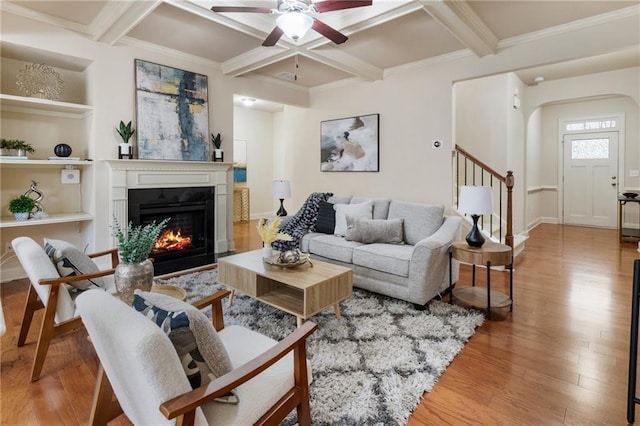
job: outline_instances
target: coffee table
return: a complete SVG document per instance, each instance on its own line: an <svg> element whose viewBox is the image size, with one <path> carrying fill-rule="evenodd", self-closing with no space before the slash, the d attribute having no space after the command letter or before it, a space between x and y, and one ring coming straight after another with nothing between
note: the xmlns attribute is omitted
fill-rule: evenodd
<svg viewBox="0 0 640 426"><path fill-rule="evenodd" d="M297 326L301 327L302 321L333 305L336 316L340 317L339 303L352 295L353 274L351 269L325 262L314 260L293 268L274 266L262 261L262 250L257 250L218 259L218 282L230 288L297 317Z"/></svg>

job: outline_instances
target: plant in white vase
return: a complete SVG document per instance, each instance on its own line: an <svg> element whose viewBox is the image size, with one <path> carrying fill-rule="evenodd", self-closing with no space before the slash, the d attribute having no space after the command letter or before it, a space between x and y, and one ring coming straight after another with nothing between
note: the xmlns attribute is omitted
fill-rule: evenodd
<svg viewBox="0 0 640 426"><path fill-rule="evenodd" d="M263 249L262 258L270 258L273 253L271 245L275 240L292 241L293 239L289 234L279 231L279 226L281 222L282 218L278 216L269 222L264 218L260 219L257 226L258 233L263 243Z"/></svg>
<svg viewBox="0 0 640 426"><path fill-rule="evenodd" d="M123 121L120 121L119 128L115 128L120 136L124 142L119 144L118 153L119 160L124 158L131 159L132 157L133 149L130 139L136 130L132 128L132 124L131 120L126 126Z"/></svg>
<svg viewBox="0 0 640 426"><path fill-rule="evenodd" d="M11 213L13 213L16 221L24 221L28 219L30 214L35 206L35 200L28 196L23 194L16 197L11 200L8 208Z"/></svg>
<svg viewBox="0 0 640 426"><path fill-rule="evenodd" d="M215 136L212 132L211 136L211 140L214 147L215 147L213 157L213 161L220 161L220 162L224 161L224 154L222 148L221 150L222 138L220 133L217 133Z"/></svg>

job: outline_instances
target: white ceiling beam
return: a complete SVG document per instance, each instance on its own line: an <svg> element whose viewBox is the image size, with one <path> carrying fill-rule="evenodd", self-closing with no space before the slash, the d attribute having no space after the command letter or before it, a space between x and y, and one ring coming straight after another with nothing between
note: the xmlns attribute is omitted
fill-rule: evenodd
<svg viewBox="0 0 640 426"><path fill-rule="evenodd" d="M162 3L162 0L144 1L129 0L123 4L106 7L95 17L97 18L102 16L109 25L97 25L98 20L94 19L95 26L94 39L98 41L113 45L124 36ZM108 2L109 5L114 2Z"/></svg>
<svg viewBox="0 0 640 426"><path fill-rule="evenodd" d="M448 30L457 39L464 45L480 57L496 53L497 49L498 39L487 26L473 10L466 1L460 0L418 0L422 5L425 11Z"/></svg>
<svg viewBox="0 0 640 426"><path fill-rule="evenodd" d="M49 24L88 35L91 34L90 28L86 25L81 24L32 10L12 2L0 1L0 11L5 12L24 17Z"/></svg>
<svg viewBox="0 0 640 426"><path fill-rule="evenodd" d="M259 47L251 50L245 53L232 58L222 63L221 67L223 74L235 77L248 73L257 69L271 64L295 55L296 51L292 49L282 48L278 46L270 47Z"/></svg>
<svg viewBox="0 0 640 426"><path fill-rule="evenodd" d="M371 81L382 80L384 75L384 70L374 66L366 62L346 53L338 48L325 46L322 50L316 51L300 50L300 54L314 60L358 77L366 81Z"/></svg>

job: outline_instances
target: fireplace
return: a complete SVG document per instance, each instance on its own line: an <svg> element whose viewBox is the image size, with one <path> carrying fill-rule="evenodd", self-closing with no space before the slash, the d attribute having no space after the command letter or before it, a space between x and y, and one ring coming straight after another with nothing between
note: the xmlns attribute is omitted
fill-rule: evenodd
<svg viewBox="0 0 640 426"><path fill-rule="evenodd" d="M128 217L134 226L145 225L154 222L158 223L166 218L170 220L158 239L150 255L154 260L154 270L156 275L178 271L215 262L214 237L215 209L215 187L182 187L180 188L162 188L128 189Z"/></svg>

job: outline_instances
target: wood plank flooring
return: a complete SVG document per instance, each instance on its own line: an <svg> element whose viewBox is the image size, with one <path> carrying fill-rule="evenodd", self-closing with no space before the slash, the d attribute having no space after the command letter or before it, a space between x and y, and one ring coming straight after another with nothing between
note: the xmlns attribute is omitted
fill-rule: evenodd
<svg viewBox="0 0 640 426"><path fill-rule="evenodd" d="M409 421L408 425L626 425L626 392L633 260L639 257L636 243L618 243L617 231L546 224L532 230L524 254L518 257L514 274L515 310L502 321L486 321L448 368L430 393L426 394ZM16 343L28 283L23 279L0 285L2 304L7 324L7 333L1 340L0 393L0 423L8 425L81 425L87 422L98 361L83 329L53 340L39 381L30 384L28 380L41 315L37 314L25 347L17 348ZM260 244L253 222L235 225L236 252L257 248ZM493 271L492 289L508 291L508 273ZM470 283L470 267L462 267L460 285ZM124 415L110 424L117 425L130 424ZM484 285L485 275L482 269L477 278L478 285Z"/></svg>

